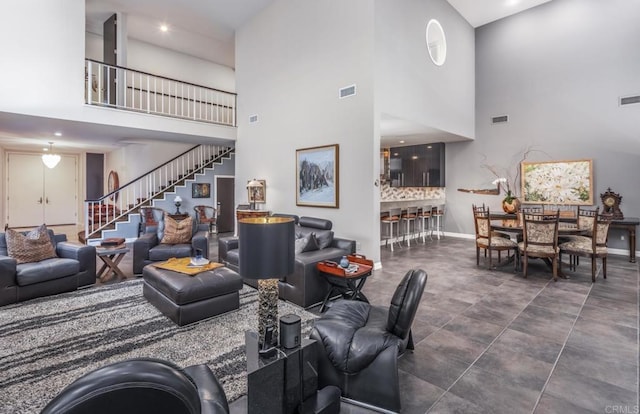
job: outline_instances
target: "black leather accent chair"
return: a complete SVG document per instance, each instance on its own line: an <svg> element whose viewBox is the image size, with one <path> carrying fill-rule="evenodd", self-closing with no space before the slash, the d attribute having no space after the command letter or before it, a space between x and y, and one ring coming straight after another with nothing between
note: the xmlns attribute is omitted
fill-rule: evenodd
<svg viewBox="0 0 640 414"><path fill-rule="evenodd" d="M207 365L196 365L182 369L171 363L163 360L139 358L116 362L93 371L81 377L62 390L43 410L40 414L110 414L114 413L125 414L176 414L189 413L218 414L229 413L228 403L223 389Z"/></svg>
<svg viewBox="0 0 640 414"><path fill-rule="evenodd" d="M141 236L133 242L133 274L142 274L144 266L155 262L168 260L170 258L175 258L192 257L196 256L197 250L201 250L203 257L209 258L209 230L207 224L197 225L195 219L192 235L191 243L169 244L164 244L160 243L164 233L164 211L156 208L151 210L153 215L153 220L158 225L147 224L143 227Z"/></svg>
<svg viewBox="0 0 640 414"><path fill-rule="evenodd" d="M320 388L331 385L340 387L343 397L398 413L401 409L397 359L407 349L413 349L411 326L419 305L427 280L427 273L419 268L408 272L401 281L394 294L389 308L374 306L364 302L357 301L339 300L316 322L310 336L318 342L318 382Z"/></svg>

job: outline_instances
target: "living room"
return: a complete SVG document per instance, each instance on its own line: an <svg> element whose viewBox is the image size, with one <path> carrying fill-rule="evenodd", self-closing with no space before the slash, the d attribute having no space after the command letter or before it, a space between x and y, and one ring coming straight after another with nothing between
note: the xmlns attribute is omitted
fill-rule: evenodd
<svg viewBox="0 0 640 414"><path fill-rule="evenodd" d="M469 207L473 203L490 205L492 210L499 210L501 197L461 192L457 188L488 189L495 177L481 166L485 162L515 169L523 149L536 148L531 161L592 159L595 202L608 187L623 195L624 216L640 217L640 198L632 177L638 170L638 104L619 106L619 98L638 94L637 74L640 68L640 52L633 42L639 35L634 19L640 14L637 3L628 1L556 0L474 29L445 1L430 2L406 1L401 8L394 2L353 1L334 9L323 3L274 2L236 32L234 85L238 95L238 129L194 126L183 121L150 119L140 115L96 114L74 109L76 121L106 123L146 130L149 138L158 130L178 135L211 137L236 143L235 195L239 203L246 198L246 181L256 178L268 181L268 210L330 219L341 235L358 241L358 250L385 268L380 246L379 152L383 138L381 121L390 119L443 131L433 142L446 140L446 190L447 214L444 225L446 235L472 239L474 231ZM15 79L29 79L36 86L27 93L2 93L0 112L69 119L68 109L80 106L79 98L59 99L82 94L85 27L84 1L71 1L63 5L2 5L6 15L14 17L2 28L4 39L25 38L25 42L8 43L8 55L16 58L4 64L7 75L1 83L3 91L15 91ZM340 144L340 206L335 209L295 206L295 149ZM438 68L429 60L424 41L425 26L430 17L441 20L448 41L447 62ZM46 27L49 21L64 21L66 29L52 34L56 50L47 55L52 71L41 71L38 58L45 30L28 43L33 27ZM626 232L611 230L608 247L618 256L628 255ZM352 97L338 100L338 89L355 83L358 92ZM3 144L0 155L4 166L7 152L15 149L19 144ZM135 164L125 163L131 174L123 172L122 181L135 177ZM491 117L508 115L508 123L491 124ZM2 191L6 192L5 168L2 169ZM249 123L251 115L258 115L258 123ZM112 165L107 152L106 171ZM82 204L82 186L77 204ZM3 224L7 223L3 203ZM120 157L117 149L111 156Z"/></svg>

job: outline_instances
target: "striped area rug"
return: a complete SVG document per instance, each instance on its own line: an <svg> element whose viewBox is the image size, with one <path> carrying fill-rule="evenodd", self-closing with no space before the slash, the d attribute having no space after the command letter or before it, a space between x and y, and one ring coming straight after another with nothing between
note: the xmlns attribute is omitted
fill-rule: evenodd
<svg viewBox="0 0 640 414"><path fill-rule="evenodd" d="M135 357L153 357L169 360L182 367L204 363L210 366L223 386L230 402L246 393L246 362L244 350L244 331L257 329L257 292L246 285L240 293L241 309L187 326L179 327L163 315L142 297L142 279L130 281L42 298L0 308L0 413L37 413L64 387L82 375L109 363ZM290 304L280 301L279 314L295 313L303 319L303 331L309 330L314 315Z"/></svg>

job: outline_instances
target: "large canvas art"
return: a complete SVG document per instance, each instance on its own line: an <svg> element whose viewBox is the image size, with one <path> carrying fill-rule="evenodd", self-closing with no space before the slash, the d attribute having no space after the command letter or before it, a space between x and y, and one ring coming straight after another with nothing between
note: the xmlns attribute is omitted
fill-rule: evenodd
<svg viewBox="0 0 640 414"><path fill-rule="evenodd" d="M338 169L339 157L339 144L330 145L296 150L296 205L301 206L310 206L334 208L339 208L339 173Z"/></svg>
<svg viewBox="0 0 640 414"><path fill-rule="evenodd" d="M529 162L521 162L523 203L548 204L585 205L593 205L593 185L592 160L575 160L571 161Z"/></svg>

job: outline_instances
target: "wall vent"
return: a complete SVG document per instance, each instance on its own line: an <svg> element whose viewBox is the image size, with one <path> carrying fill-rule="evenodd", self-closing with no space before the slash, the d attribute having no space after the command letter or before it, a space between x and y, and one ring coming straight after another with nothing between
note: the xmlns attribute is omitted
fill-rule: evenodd
<svg viewBox="0 0 640 414"><path fill-rule="evenodd" d="M339 97L340 99L355 95L356 93L356 86L355 84L353 85L347 86L339 90Z"/></svg>
<svg viewBox="0 0 640 414"><path fill-rule="evenodd" d="M620 106L625 105L631 104L640 103L640 95L636 96L621 97L619 101Z"/></svg>
<svg viewBox="0 0 640 414"><path fill-rule="evenodd" d="M249 123L254 123L258 122L258 115L256 114L254 115L250 115L249 118Z"/></svg>
<svg viewBox="0 0 640 414"><path fill-rule="evenodd" d="M503 123L509 122L508 121L508 115L503 115L499 116L496 116L491 118L492 124Z"/></svg>

